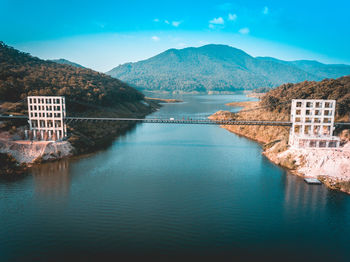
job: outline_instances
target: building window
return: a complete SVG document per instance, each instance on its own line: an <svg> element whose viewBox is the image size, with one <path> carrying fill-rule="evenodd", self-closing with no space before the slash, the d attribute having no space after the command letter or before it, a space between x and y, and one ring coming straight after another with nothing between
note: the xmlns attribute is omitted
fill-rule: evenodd
<svg viewBox="0 0 350 262"><path fill-rule="evenodd" d="M326 141L320 141L319 143L319 147L323 148L326 147Z"/></svg>
<svg viewBox="0 0 350 262"><path fill-rule="evenodd" d="M311 140L310 143L310 147L316 147L316 141L315 140Z"/></svg>
<svg viewBox="0 0 350 262"><path fill-rule="evenodd" d="M307 125L304 127L304 134L310 134L311 126Z"/></svg>
<svg viewBox="0 0 350 262"><path fill-rule="evenodd" d="M296 133L300 133L301 129L301 126L299 125L295 125L294 128L294 132Z"/></svg>
<svg viewBox="0 0 350 262"><path fill-rule="evenodd" d="M319 135L320 131L320 126L314 126L314 133L315 135Z"/></svg>
<svg viewBox="0 0 350 262"><path fill-rule="evenodd" d="M324 113L325 116L331 116L332 112L332 110L325 110Z"/></svg>
<svg viewBox="0 0 350 262"><path fill-rule="evenodd" d="M336 141L330 141L329 143L329 147L337 147L337 145Z"/></svg>

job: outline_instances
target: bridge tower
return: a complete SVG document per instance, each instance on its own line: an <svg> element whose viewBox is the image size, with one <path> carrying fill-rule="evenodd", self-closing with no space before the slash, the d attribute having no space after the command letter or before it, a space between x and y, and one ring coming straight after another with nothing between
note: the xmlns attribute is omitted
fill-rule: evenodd
<svg viewBox="0 0 350 262"><path fill-rule="evenodd" d="M319 100L297 99L293 99L291 107L291 117L292 127L290 131L289 144L292 146L300 148L332 148L339 147L340 141L339 137L333 136L334 126L334 121L336 101L334 100Z"/></svg>
<svg viewBox="0 0 350 262"><path fill-rule="evenodd" d="M60 140L67 136L67 130L64 121L66 114L65 101L65 97L61 96L27 96L29 121L30 130L33 134L33 139L43 140L47 140L51 141Z"/></svg>

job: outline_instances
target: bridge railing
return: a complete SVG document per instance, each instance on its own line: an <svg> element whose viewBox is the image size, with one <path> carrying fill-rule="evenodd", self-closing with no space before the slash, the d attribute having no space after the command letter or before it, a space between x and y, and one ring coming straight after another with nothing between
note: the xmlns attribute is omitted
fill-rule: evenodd
<svg viewBox="0 0 350 262"><path fill-rule="evenodd" d="M76 121L125 121L134 122L168 124L192 124L215 125L254 125L277 126L291 126L293 122L287 121L269 121L263 120L265 121L259 120L221 120L199 119L174 119L152 118L114 118L92 117L65 117L64 120L69 123L69 122ZM28 119L28 116L22 115L0 115L0 119ZM350 126L350 122L335 122L334 125L337 126Z"/></svg>

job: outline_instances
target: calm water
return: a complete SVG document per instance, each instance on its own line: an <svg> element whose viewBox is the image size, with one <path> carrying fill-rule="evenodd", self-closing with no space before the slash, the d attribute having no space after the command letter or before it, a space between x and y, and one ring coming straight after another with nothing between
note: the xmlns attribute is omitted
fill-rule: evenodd
<svg viewBox="0 0 350 262"><path fill-rule="evenodd" d="M246 260L273 258L280 260L299 260L314 258L319 260L346 261L350 251L350 196L329 190L322 186L308 186L298 177L288 174L282 169L272 164L261 155L261 149L258 144L230 133L216 126L141 124L126 135L116 140L112 146L105 150L83 158L46 164L33 169L31 175L16 181L0 181L0 261L20 261L105 260L112 257L116 259L125 256L129 258L155 257L180 259L198 257L240 258ZM165 105L162 109L151 116L186 118L204 117L221 109L234 110L223 105L228 102L244 100L245 96L237 94L228 96L184 96L185 103Z"/></svg>

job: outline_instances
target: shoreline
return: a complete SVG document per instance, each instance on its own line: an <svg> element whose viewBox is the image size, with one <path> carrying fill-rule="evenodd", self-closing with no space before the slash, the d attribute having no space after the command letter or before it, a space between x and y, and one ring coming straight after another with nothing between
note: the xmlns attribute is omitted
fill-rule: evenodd
<svg viewBox="0 0 350 262"><path fill-rule="evenodd" d="M251 93L251 91L249 91L241 89L233 91L211 91L209 90L205 92L193 91L175 91L157 90L153 90L141 89L141 91L149 94L160 95L228 95L237 94L237 92L246 93Z"/></svg>
<svg viewBox="0 0 350 262"><path fill-rule="evenodd" d="M109 146L113 141L127 132L135 128L136 123L110 123L97 125L89 123L79 123L72 126L68 125L67 127L70 131L70 135L65 141L40 141L20 140L20 133L24 130L22 126L16 127L16 132L12 133L4 130L0 131L0 167L0 177L14 177L20 175L25 175L32 166L48 162L52 162L67 158L73 158L95 153ZM101 110L88 112L89 114L106 115L113 117L117 114L126 117L130 117L143 118L159 109L161 106L158 101L150 100L146 100L147 104L137 103L131 104L125 103L115 110L118 112L100 111Z"/></svg>
<svg viewBox="0 0 350 262"><path fill-rule="evenodd" d="M320 150L314 149L299 149L293 148L288 145L288 141L289 129L281 127L259 127L237 126L228 126L222 125L221 127L235 134L246 138L258 143L262 148L262 154L270 161L274 164L287 169L289 173L305 178L317 178L328 188L350 194L350 142L345 143L344 146L337 149L324 149ZM262 110L258 113L244 112L244 110L253 108L257 106L259 102L243 101L245 102L236 102L225 104L228 106L241 107L241 109L237 114L226 111L219 111L208 118L213 120L224 119L241 118L258 116L266 121L269 117L273 120L285 118L282 114L270 113Z"/></svg>
<svg viewBox="0 0 350 262"><path fill-rule="evenodd" d="M183 100L175 99L165 99L159 98L145 97L145 100L155 102L160 104L164 103L162 104L175 103L181 103L185 102Z"/></svg>

